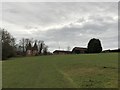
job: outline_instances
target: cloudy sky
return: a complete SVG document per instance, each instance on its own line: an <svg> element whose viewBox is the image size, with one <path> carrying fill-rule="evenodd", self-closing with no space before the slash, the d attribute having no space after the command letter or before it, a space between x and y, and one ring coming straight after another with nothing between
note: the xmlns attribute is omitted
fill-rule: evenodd
<svg viewBox="0 0 120 90"><path fill-rule="evenodd" d="M59 49L59 45L61 50L62 49L66 50L69 45L71 49L76 46L81 47L87 47L88 41L92 38L96 38L100 39L103 47L103 49L111 49L118 48L118 3L116 2L95 2L46 2L3 2L2 5L2 27L6 29L18 40L24 37L25 38L32 38L42 40L49 46L49 51L54 51L55 49Z"/></svg>

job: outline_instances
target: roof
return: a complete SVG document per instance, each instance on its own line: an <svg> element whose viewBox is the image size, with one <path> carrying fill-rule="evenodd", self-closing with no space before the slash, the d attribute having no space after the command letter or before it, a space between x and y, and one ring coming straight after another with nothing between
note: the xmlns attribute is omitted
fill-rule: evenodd
<svg viewBox="0 0 120 90"><path fill-rule="evenodd" d="M86 49L88 48L80 47L75 47L72 49L75 49L80 50L78 49L82 50L80 49Z"/></svg>
<svg viewBox="0 0 120 90"><path fill-rule="evenodd" d="M36 43L35 43L33 47L32 46L30 42L28 43L30 44L28 44L26 49L29 50L38 50L38 47Z"/></svg>
<svg viewBox="0 0 120 90"><path fill-rule="evenodd" d="M38 45L37 47L36 41L33 47L33 50L38 50Z"/></svg>
<svg viewBox="0 0 120 90"><path fill-rule="evenodd" d="M72 53L80 54L81 53L85 53L87 50L87 48L81 47L74 47L72 51Z"/></svg>
<svg viewBox="0 0 120 90"><path fill-rule="evenodd" d="M74 47L72 50L72 52L78 50L76 51L80 50L79 51L83 50L87 50L87 48L81 47Z"/></svg>
<svg viewBox="0 0 120 90"><path fill-rule="evenodd" d="M58 52L67 53L71 53L71 51L67 51L61 50L56 50L52 53L60 53Z"/></svg>

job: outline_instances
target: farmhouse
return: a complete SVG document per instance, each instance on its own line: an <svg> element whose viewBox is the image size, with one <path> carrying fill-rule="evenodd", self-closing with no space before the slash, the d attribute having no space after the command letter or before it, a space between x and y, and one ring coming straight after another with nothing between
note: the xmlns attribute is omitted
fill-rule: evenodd
<svg viewBox="0 0 120 90"><path fill-rule="evenodd" d="M74 47L72 51L73 55L74 54L86 53L87 49L88 48L78 47Z"/></svg>
<svg viewBox="0 0 120 90"><path fill-rule="evenodd" d="M32 47L31 43L29 43L26 49L26 55L30 56L33 55L34 56L38 54L38 48L36 42L33 47Z"/></svg>
<svg viewBox="0 0 120 90"><path fill-rule="evenodd" d="M58 50L56 50L52 53L55 54L71 54L71 51Z"/></svg>

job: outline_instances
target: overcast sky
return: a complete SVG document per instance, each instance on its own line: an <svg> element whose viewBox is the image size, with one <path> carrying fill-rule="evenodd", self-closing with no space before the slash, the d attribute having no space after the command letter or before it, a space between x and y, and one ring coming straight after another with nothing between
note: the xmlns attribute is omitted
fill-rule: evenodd
<svg viewBox="0 0 120 90"><path fill-rule="evenodd" d="M32 38L42 40L46 43L45 44L49 46L49 51L54 51L55 49L59 49L60 45L60 48L66 50L69 45L71 49L76 46L79 47L87 47L88 41L92 38L97 38L101 41L103 49L111 49L118 48L118 3L116 2L108 2L110 3L105 2L101 3L101 2L73 2L45 2L47 3L41 2L6 2L2 3L2 27L6 29L18 40L24 37L25 38Z"/></svg>

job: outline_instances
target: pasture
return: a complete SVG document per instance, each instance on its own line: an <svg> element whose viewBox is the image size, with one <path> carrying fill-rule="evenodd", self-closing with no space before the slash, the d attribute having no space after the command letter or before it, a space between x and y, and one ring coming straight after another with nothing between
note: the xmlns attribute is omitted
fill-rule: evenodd
<svg viewBox="0 0 120 90"><path fill-rule="evenodd" d="M89 54L69 55L59 55L43 56L29 57L11 58L11 60L7 60L2 62L2 82L3 88L117 88L118 86L118 53L101 53L99 54Z"/></svg>

